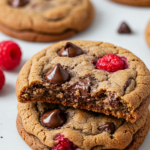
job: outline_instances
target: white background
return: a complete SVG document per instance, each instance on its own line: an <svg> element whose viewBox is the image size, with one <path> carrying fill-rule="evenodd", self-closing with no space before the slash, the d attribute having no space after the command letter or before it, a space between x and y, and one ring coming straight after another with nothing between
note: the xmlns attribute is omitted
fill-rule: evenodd
<svg viewBox="0 0 150 150"><path fill-rule="evenodd" d="M126 6L118 4L105 0L91 0L93 3L96 10L96 16L94 21L92 25L88 29L81 33L69 39L72 40L88 40L109 42L114 44L125 48L131 51L143 60L150 70L150 47L149 49L145 40L145 34L144 34L146 26L150 17L150 8L143 8ZM38 52L44 48L52 44L53 43L37 43L27 42L15 39L5 35L0 32L0 41L12 39L19 44L21 48L23 53L22 62L19 67L12 71L4 71L6 79L6 83L4 87L0 92L0 136L3 136L3 138L0 138L0 150L32 150L21 138L18 134L16 127L17 105L17 101L15 93L15 83L20 69L25 62L31 58L31 56ZM129 24L133 31L133 34L129 35L121 35L117 33L117 29L122 21L126 21ZM145 140L145 141L139 149L140 150L150 150L150 131Z"/></svg>

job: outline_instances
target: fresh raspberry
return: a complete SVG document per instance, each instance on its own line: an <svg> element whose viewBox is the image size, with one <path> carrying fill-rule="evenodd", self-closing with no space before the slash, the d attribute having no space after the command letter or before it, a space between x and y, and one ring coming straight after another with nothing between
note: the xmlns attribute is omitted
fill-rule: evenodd
<svg viewBox="0 0 150 150"><path fill-rule="evenodd" d="M3 87L5 82L5 78L4 74L2 70L0 70L0 91Z"/></svg>
<svg viewBox="0 0 150 150"><path fill-rule="evenodd" d="M102 58L99 59L96 64L96 68L102 70L104 70L108 72L114 72L118 70L126 69L127 68L127 64L126 64L124 56L123 58L113 54L109 54L107 55L106 55Z"/></svg>
<svg viewBox="0 0 150 150"><path fill-rule="evenodd" d="M20 48L17 44L12 41L4 41L0 43L0 67L4 69L10 70L15 68L16 67L20 64L22 54Z"/></svg>
<svg viewBox="0 0 150 150"><path fill-rule="evenodd" d="M79 148L66 138L64 138L64 135L60 135L60 134L55 138L56 139L54 140L59 142L55 145L56 146L51 149L53 150L77 150L75 149Z"/></svg>

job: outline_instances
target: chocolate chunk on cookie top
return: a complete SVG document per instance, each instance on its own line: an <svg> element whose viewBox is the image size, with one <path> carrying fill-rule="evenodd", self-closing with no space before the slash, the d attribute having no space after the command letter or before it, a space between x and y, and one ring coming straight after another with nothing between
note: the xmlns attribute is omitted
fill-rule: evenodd
<svg viewBox="0 0 150 150"><path fill-rule="evenodd" d="M150 72L141 60L130 52L120 47L118 47L108 43L87 41L63 41L50 46L35 55L24 65L19 74L17 81L16 90L18 101L23 103L28 102L39 101L53 103L58 103L66 106L70 106L76 108L84 109L115 116L119 118L125 118L127 121L134 122L141 116L144 110L148 107L150 99Z"/></svg>
<svg viewBox="0 0 150 150"><path fill-rule="evenodd" d="M64 71L62 67L58 62L54 68L47 72L45 76L46 76L47 81L54 84L61 84L67 82L65 81L69 81L70 77L70 76L65 70Z"/></svg>
<svg viewBox="0 0 150 150"><path fill-rule="evenodd" d="M63 111L59 109L54 109L56 110L50 111L48 112L43 115L41 119L43 125L49 128L53 128L51 129L57 128L63 125L66 121L66 115Z"/></svg>
<svg viewBox="0 0 150 150"><path fill-rule="evenodd" d="M22 7L26 5L29 1L30 0L12 0L8 3L13 7Z"/></svg>
<svg viewBox="0 0 150 150"><path fill-rule="evenodd" d="M81 48L78 47L70 42L67 42L64 47L65 48L61 48L63 49L59 52L60 56L74 57L75 57L82 54L82 52Z"/></svg>
<svg viewBox="0 0 150 150"><path fill-rule="evenodd" d="M107 123L103 125L98 128L101 133L104 132L110 132L110 134L113 134L115 131L115 127L114 123Z"/></svg>
<svg viewBox="0 0 150 150"><path fill-rule="evenodd" d="M91 78L90 77L86 77L88 78L82 79L74 85L69 87L67 87L67 89L68 93L65 94L72 95L79 95L83 97L88 97L90 93Z"/></svg>

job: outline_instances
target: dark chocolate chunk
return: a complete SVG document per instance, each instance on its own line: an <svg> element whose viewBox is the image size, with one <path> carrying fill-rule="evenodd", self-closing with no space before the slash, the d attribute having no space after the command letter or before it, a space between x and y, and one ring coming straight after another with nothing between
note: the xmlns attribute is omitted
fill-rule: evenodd
<svg viewBox="0 0 150 150"><path fill-rule="evenodd" d="M98 128L100 132L101 133L106 132L110 132L110 134L113 134L115 131L115 127L114 123L107 123Z"/></svg>
<svg viewBox="0 0 150 150"><path fill-rule="evenodd" d="M61 110L60 109L56 109L52 111L50 111L48 112L43 115L41 120L43 125L46 127L54 129L55 128L57 128L61 126L66 123L67 118L65 113Z"/></svg>
<svg viewBox="0 0 150 150"><path fill-rule="evenodd" d="M65 83L65 82L70 80L70 76L69 73L68 73L64 70L63 70L62 66L58 63L59 64L55 64L57 65L52 69L46 73L46 78L48 82L55 84L60 84Z"/></svg>
<svg viewBox="0 0 150 150"><path fill-rule="evenodd" d="M114 108L120 107L119 106L119 102L117 98L116 97L116 93L112 93L114 94L110 93L109 100L109 105Z"/></svg>
<svg viewBox="0 0 150 150"><path fill-rule="evenodd" d="M70 91L70 95L71 94L77 95L76 94L77 89L79 92L79 96L82 96L84 99L84 97L88 97L90 92L91 79L92 78L88 77L84 79L82 79L74 85L70 87L68 87L68 90Z"/></svg>
<svg viewBox="0 0 150 150"><path fill-rule="evenodd" d="M22 7L26 5L29 1L30 0L11 0L10 3L11 6L14 7Z"/></svg>
<svg viewBox="0 0 150 150"><path fill-rule="evenodd" d="M132 79L128 79L125 84L124 87L124 91L126 91L126 89L130 86Z"/></svg>
<svg viewBox="0 0 150 150"><path fill-rule="evenodd" d="M118 30L118 33L131 33L131 30L128 25L124 22L123 21Z"/></svg>
<svg viewBox="0 0 150 150"><path fill-rule="evenodd" d="M80 55L84 53L82 52L81 48L78 47L70 42L67 42L64 47L64 49L63 47L59 53L60 56L69 57L75 57Z"/></svg>

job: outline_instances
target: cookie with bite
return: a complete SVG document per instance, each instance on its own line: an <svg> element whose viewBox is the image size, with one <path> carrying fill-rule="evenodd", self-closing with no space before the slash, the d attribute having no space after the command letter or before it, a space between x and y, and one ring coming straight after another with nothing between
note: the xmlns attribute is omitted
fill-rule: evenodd
<svg viewBox="0 0 150 150"><path fill-rule="evenodd" d="M150 72L142 61L136 56L126 49L108 43L89 41L64 41L52 45L34 55L22 68L19 74L16 85L16 92L18 101L23 103L30 102L38 102L38 101L51 103L55 103L80 109L83 109L117 117L126 119L126 121L135 122L143 113L148 108L150 101Z"/></svg>

